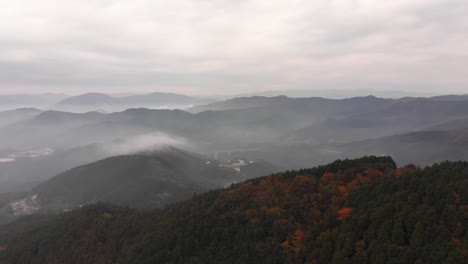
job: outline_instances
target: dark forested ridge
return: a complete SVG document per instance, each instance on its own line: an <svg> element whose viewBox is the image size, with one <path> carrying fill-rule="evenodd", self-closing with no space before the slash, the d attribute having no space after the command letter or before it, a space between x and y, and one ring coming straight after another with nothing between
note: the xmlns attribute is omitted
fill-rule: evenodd
<svg viewBox="0 0 468 264"><path fill-rule="evenodd" d="M468 234L466 227L468 212L468 162L446 162L423 168L411 166L397 168L390 157L365 157L360 159L337 161L328 165L314 168L275 174L234 185L227 189L211 191L165 209L149 212L138 211L101 204L96 204L56 216L41 215L23 218L0 229L0 263L466 263L468 256Z"/></svg>
<svg viewBox="0 0 468 264"><path fill-rule="evenodd" d="M199 155L187 152L171 147L166 147L159 150L129 155L115 156L74 168L58 175L34 187L31 193L37 195L37 203L44 209L71 209L86 204L102 201L133 208L148 209L160 207L172 203L184 200L192 196L193 192L202 192L210 189L223 187L235 182L239 182L252 177L248 173L237 172L233 169L221 166L215 161Z"/></svg>

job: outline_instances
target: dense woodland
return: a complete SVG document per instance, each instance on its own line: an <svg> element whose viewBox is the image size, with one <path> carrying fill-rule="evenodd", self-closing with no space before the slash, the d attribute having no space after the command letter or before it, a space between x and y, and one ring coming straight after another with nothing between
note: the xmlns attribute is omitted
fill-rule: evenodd
<svg viewBox="0 0 468 264"><path fill-rule="evenodd" d="M40 215L26 217L6 226L0 227L0 263L363 263L465 263L468 259L468 234L467 230L468 206L468 162L445 162L421 169L411 165L398 169L390 157L365 157L357 160L340 160L325 166L276 174L247 181L229 188L196 195L192 199L163 209L150 212L127 209L99 203L56 216Z"/></svg>

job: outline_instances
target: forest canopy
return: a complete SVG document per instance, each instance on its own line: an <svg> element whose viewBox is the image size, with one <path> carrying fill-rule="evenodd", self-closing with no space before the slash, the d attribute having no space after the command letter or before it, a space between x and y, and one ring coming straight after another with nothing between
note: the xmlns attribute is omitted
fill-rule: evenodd
<svg viewBox="0 0 468 264"><path fill-rule="evenodd" d="M227 188L198 195L187 201L151 212L133 210L100 203L81 208L58 216L41 215L24 218L0 229L0 263L464 263L468 257L467 221L468 213L468 162L446 162L423 168L410 165L398 169L390 157L364 157L356 160L339 160L328 165L313 168L274 174L240 183Z"/></svg>

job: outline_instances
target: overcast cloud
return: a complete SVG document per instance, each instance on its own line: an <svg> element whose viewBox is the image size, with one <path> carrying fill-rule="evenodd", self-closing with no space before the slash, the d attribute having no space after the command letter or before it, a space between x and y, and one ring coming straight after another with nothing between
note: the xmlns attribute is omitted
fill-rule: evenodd
<svg viewBox="0 0 468 264"><path fill-rule="evenodd" d="M115 92L142 91L170 91L194 94L234 93L278 89L321 89L325 88L348 89L365 87L379 89L409 89L416 91L468 92L468 0L462 0L250 0L69 0L0 0L0 93L25 92L51 92L78 93L90 91Z"/></svg>

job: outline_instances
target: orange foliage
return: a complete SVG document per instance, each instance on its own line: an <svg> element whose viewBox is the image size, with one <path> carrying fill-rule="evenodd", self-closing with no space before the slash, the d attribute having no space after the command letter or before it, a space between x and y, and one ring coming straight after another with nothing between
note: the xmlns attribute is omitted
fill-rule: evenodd
<svg viewBox="0 0 468 264"><path fill-rule="evenodd" d="M353 189L358 189L362 187L363 186L376 182L377 180L385 175L382 171L373 168L369 168L364 171L365 172L359 174L348 184L348 188Z"/></svg>
<svg viewBox="0 0 468 264"><path fill-rule="evenodd" d="M452 243L456 246L460 246L461 244L461 240L460 239L452 238Z"/></svg>
<svg viewBox="0 0 468 264"><path fill-rule="evenodd" d="M347 188L344 186L340 186L339 189L340 193L344 195L347 191Z"/></svg>
<svg viewBox="0 0 468 264"><path fill-rule="evenodd" d="M244 211L244 214L249 217L253 217L253 216L257 215L257 211L254 209L248 209Z"/></svg>
<svg viewBox="0 0 468 264"><path fill-rule="evenodd" d="M0 245L0 252L2 252L8 250L8 246L6 245Z"/></svg>
<svg viewBox="0 0 468 264"><path fill-rule="evenodd" d="M226 197L229 202L239 202L243 200L248 199L255 188L254 184L251 182L248 182L244 183L238 187L229 191ZM239 204L240 207L244 206L242 205L244 204Z"/></svg>
<svg viewBox="0 0 468 264"><path fill-rule="evenodd" d="M325 183L330 181L337 176L335 174L330 172L325 172L327 173L324 173L320 179L320 182Z"/></svg>
<svg viewBox="0 0 468 264"><path fill-rule="evenodd" d="M342 220L348 216L348 215L352 213L353 209L348 207L343 207L345 208L342 208L337 211L338 215L337 219L340 220Z"/></svg>
<svg viewBox="0 0 468 264"><path fill-rule="evenodd" d="M294 232L293 237L295 241L300 243L303 242L305 236L303 231L299 229Z"/></svg>
<svg viewBox="0 0 468 264"><path fill-rule="evenodd" d="M286 249L289 248L290 248L290 244L289 244L288 240L285 240L282 244L281 242L281 246Z"/></svg>
<svg viewBox="0 0 468 264"><path fill-rule="evenodd" d="M370 180L374 181L378 179L380 177L384 176L384 173L381 171L373 168L369 168L365 170L364 173Z"/></svg>
<svg viewBox="0 0 468 264"><path fill-rule="evenodd" d="M402 175L403 171L403 169L401 168L397 168L395 171L395 175L400 176Z"/></svg>
<svg viewBox="0 0 468 264"><path fill-rule="evenodd" d="M298 193L305 195L308 195L313 192L316 191L317 182L315 178L314 177L302 176L297 176L292 179L292 180L289 188L295 192Z"/></svg>
<svg viewBox="0 0 468 264"><path fill-rule="evenodd" d="M415 171L416 167L414 165L410 164L411 165L408 165L402 168L398 168L395 170L395 174L396 176L400 176L405 173L410 173Z"/></svg>

